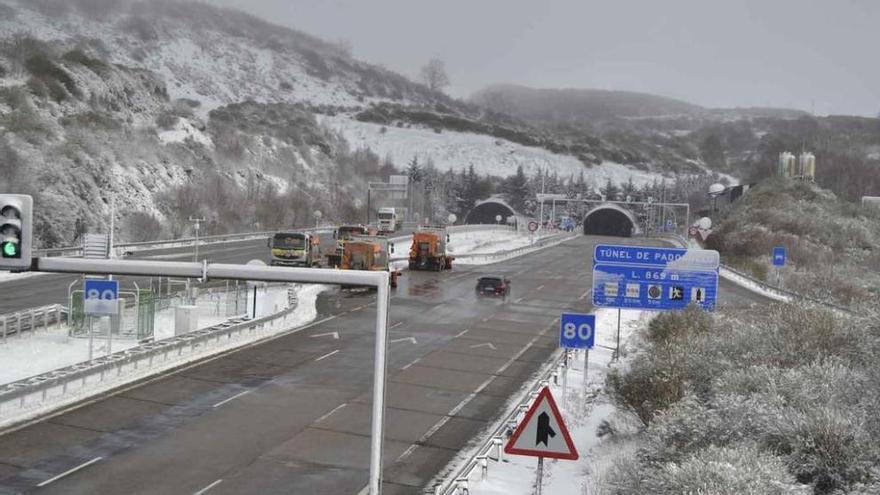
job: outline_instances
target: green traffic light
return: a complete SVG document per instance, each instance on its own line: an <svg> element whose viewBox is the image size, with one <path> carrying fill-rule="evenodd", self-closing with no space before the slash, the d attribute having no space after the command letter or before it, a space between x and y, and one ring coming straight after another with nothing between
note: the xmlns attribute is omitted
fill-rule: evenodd
<svg viewBox="0 0 880 495"><path fill-rule="evenodd" d="M14 257L18 257L19 253L18 246L16 243L7 241L3 243L2 248L2 253L4 257L10 258Z"/></svg>

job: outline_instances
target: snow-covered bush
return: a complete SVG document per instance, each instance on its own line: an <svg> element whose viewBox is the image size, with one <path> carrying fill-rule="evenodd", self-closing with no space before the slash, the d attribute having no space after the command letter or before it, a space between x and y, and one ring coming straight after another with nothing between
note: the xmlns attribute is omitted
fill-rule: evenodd
<svg viewBox="0 0 880 495"><path fill-rule="evenodd" d="M876 306L880 298L871 288L880 285L880 276L871 260L875 258L880 244L880 217L871 215L854 204L839 199L832 193L802 181L771 179L749 192L717 225L707 241L708 247L719 250L724 261L749 272L768 282L776 283L775 277L768 277L777 271L770 266L770 252L774 246L783 245L789 249L789 265L780 271L783 285L805 295L845 305Z"/></svg>
<svg viewBox="0 0 880 495"><path fill-rule="evenodd" d="M817 494L845 493L854 488L866 494L877 481L880 463L880 351L880 319L845 317L812 307L778 304L711 316L694 317L685 312L658 316L644 333L641 348L624 369L610 372L607 389L618 404L641 420L644 426L636 456L618 468L615 489L620 493L803 493L803 485ZM751 456L763 459L759 464L774 468L762 471L740 461Z"/></svg>
<svg viewBox="0 0 880 495"><path fill-rule="evenodd" d="M687 456L681 463L660 463L645 467L621 466L617 469L617 478L610 483L620 495L680 495L684 494L729 495L759 494L774 495L809 494L809 488L798 484L786 470L784 463L779 459L746 443L727 447L709 446L695 454Z"/></svg>

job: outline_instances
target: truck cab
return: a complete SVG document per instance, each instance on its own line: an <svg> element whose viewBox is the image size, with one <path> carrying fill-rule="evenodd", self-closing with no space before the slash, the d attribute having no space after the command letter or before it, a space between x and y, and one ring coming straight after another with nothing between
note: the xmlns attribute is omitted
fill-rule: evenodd
<svg viewBox="0 0 880 495"><path fill-rule="evenodd" d="M301 232L279 232L270 237L268 243L271 253L270 265L275 266L315 267L320 265L320 242L317 236L309 233Z"/></svg>
<svg viewBox="0 0 880 495"><path fill-rule="evenodd" d="M378 209L378 232L381 234L393 233L400 229L402 225L402 219L395 208L391 207L383 207Z"/></svg>
<svg viewBox="0 0 880 495"><path fill-rule="evenodd" d="M413 233L409 257L409 270L428 270L439 271L451 269L454 258L448 252L449 235L443 227L423 227Z"/></svg>
<svg viewBox="0 0 880 495"><path fill-rule="evenodd" d="M336 244L336 249L325 254L328 266L333 267L337 267L341 264L346 243L358 236L367 235L369 232L367 227L363 225L344 225L337 228L333 234Z"/></svg>
<svg viewBox="0 0 880 495"><path fill-rule="evenodd" d="M394 268L391 262L391 255L394 251L393 245L383 236L360 236L353 238L345 243L339 268L346 270L388 271L390 275L390 286L395 289L400 272Z"/></svg>

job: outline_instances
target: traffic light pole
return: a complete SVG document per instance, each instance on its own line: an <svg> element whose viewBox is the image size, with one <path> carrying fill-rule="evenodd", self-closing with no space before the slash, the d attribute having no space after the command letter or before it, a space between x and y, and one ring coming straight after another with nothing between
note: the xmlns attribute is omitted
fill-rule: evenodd
<svg viewBox="0 0 880 495"><path fill-rule="evenodd" d="M374 364L373 408L371 432L371 449L369 479L369 494L380 495L381 489L382 454L384 426L387 356L388 314L390 302L389 272L379 271L326 270L304 268L274 267L270 266L176 262L129 260L115 260L49 257L31 259L31 271L61 273L142 276L159 276L183 278L246 280L273 282L309 283L377 287L376 333Z"/></svg>

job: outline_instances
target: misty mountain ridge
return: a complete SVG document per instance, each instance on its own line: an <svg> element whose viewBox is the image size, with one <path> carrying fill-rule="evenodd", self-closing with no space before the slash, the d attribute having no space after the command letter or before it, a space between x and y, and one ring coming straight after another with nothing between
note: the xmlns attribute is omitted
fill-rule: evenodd
<svg viewBox="0 0 880 495"><path fill-rule="evenodd" d="M740 108L722 109L708 108L677 99L646 93L616 90L564 88L560 89L534 88L512 84L495 84L480 90L470 97L469 101L522 119L528 122L539 122L560 125L580 125L618 119L657 118L698 118L710 120L734 120L756 118L777 118L792 119L808 116L807 111L779 108Z"/></svg>

